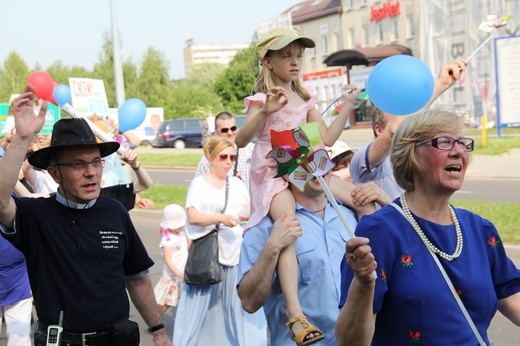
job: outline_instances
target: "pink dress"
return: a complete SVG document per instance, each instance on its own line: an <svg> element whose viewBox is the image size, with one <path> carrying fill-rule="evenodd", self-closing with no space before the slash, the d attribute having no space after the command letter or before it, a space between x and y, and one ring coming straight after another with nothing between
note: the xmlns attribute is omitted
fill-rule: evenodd
<svg viewBox="0 0 520 346"><path fill-rule="evenodd" d="M267 154L272 150L270 139L270 133L271 129L276 131L291 130L302 124L307 122L307 114L316 106L316 96L312 87L307 86L306 89L311 94L311 98L299 107L295 108L287 105L277 112L268 117L263 126L259 128L256 134L257 141L254 146L251 159L250 187L251 205L251 216L245 227L246 230L259 223L269 212L270 205L274 196L288 187L288 183L282 178L274 178L277 173L277 164L275 160L270 158L266 158ZM244 101L247 111L251 102L255 101L265 103L266 97L265 93L256 93L255 95L245 98Z"/></svg>

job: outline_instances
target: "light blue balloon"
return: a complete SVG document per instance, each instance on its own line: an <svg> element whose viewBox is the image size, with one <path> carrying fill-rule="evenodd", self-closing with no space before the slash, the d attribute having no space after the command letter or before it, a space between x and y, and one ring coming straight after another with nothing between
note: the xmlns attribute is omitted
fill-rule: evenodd
<svg viewBox="0 0 520 346"><path fill-rule="evenodd" d="M396 55L383 60L376 65L370 74L365 85L366 90L371 100L378 108L387 113L394 115L408 115L417 111L424 107L428 102L432 96L434 87L434 79L432 73L424 63L418 59L414 57L406 55Z"/></svg>
<svg viewBox="0 0 520 346"><path fill-rule="evenodd" d="M134 129L141 125L144 120L146 116L146 107L145 103L141 100L136 98L131 98L124 102L122 106L120 107L118 112L119 132L123 133Z"/></svg>
<svg viewBox="0 0 520 346"><path fill-rule="evenodd" d="M53 97L57 104L61 106L62 106L67 103L71 103L71 92L70 88L66 85L60 85L56 86L53 92Z"/></svg>

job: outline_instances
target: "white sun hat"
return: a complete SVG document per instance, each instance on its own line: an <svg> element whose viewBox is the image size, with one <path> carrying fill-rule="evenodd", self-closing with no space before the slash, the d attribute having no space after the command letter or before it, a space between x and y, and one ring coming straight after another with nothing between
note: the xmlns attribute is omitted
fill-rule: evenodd
<svg viewBox="0 0 520 346"><path fill-rule="evenodd" d="M161 228L166 229L177 229L181 227L185 226L186 220L186 214L184 208L179 205L175 204L170 204L165 207L162 214L162 219L160 224Z"/></svg>
<svg viewBox="0 0 520 346"><path fill-rule="evenodd" d="M329 154L330 159L333 159L339 155L348 151L356 152L359 149L355 148L350 148L348 144L342 141L338 140L339 141L336 141L332 147L327 147L327 151Z"/></svg>

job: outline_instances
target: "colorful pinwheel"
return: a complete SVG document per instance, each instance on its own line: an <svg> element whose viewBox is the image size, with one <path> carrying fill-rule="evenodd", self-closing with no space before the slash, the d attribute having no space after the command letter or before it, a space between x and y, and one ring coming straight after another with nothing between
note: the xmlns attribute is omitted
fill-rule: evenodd
<svg viewBox="0 0 520 346"><path fill-rule="evenodd" d="M510 15L505 16L501 16L498 14L494 14L492 15L487 15L486 18L488 18L479 25L479 29L491 33L489 37L474 51L469 56L466 60L467 62L493 37L498 28L506 26L511 17Z"/></svg>
<svg viewBox="0 0 520 346"><path fill-rule="evenodd" d="M506 16L501 16L498 14L491 14L493 15L488 15L486 16L486 20L481 23L479 27L479 29L487 32L491 32L497 29L506 25L511 18L510 14Z"/></svg>
<svg viewBox="0 0 520 346"><path fill-rule="evenodd" d="M273 148L266 157L275 159L278 163L278 168L276 177L281 177L287 175L290 182L301 191L303 191L307 182L318 176L322 176L328 173L336 164L329 159L328 153L324 149L313 150L313 146L317 145L320 141L318 129L319 124L315 122L304 124L292 130L281 131L281 132L271 130L271 141Z"/></svg>

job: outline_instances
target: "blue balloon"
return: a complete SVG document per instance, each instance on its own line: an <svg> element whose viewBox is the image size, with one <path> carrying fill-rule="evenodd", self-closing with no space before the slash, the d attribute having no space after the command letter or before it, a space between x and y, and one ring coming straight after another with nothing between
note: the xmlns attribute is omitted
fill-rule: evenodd
<svg viewBox="0 0 520 346"><path fill-rule="evenodd" d="M122 106L120 107L118 112L119 132L123 133L127 131L132 130L136 128L141 125L144 120L146 116L146 107L145 103L141 100L136 98L131 98L124 102Z"/></svg>
<svg viewBox="0 0 520 346"><path fill-rule="evenodd" d="M67 103L71 103L71 92L70 88L66 85L60 85L56 86L53 92L53 97L57 104L61 106L62 106Z"/></svg>
<svg viewBox="0 0 520 346"><path fill-rule="evenodd" d="M407 115L416 112L425 106L432 96L434 87L434 79L432 74L426 65L421 61L414 57L406 55L396 55L383 60L376 65L370 74L365 85L366 90L371 100L378 108L387 113L394 115Z"/></svg>

